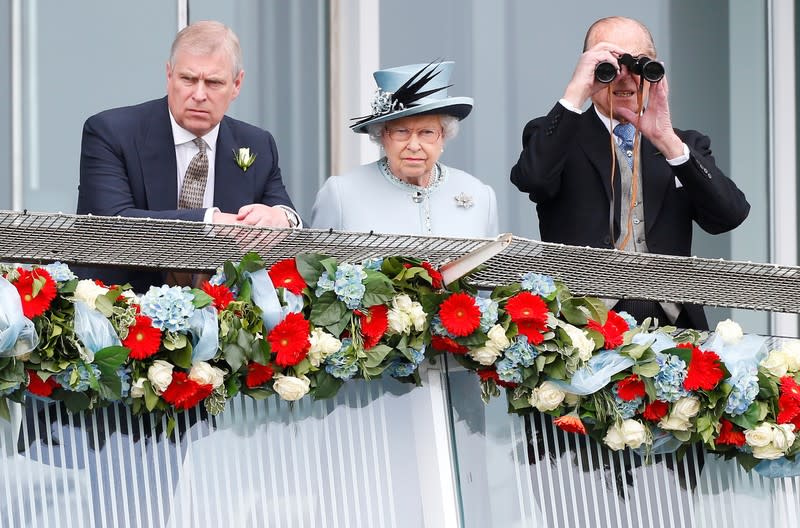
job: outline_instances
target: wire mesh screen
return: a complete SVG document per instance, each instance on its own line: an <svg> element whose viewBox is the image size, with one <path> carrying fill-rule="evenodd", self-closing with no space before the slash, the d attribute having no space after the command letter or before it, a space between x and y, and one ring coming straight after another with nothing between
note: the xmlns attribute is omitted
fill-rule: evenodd
<svg viewBox="0 0 800 528"><path fill-rule="evenodd" d="M456 259L482 246L488 240L341 232L329 230L259 228L177 221L115 217L104 217L0 211L0 261L42 263L56 261L81 265L168 269L210 272L226 260L237 260L250 251L257 252L269 263L301 253L325 253L343 261L358 262L366 258L399 255L424 259L439 264ZM547 274L563 281L576 294L616 298L631 298L800 313L800 267L635 253L548 243L515 237L503 252L489 260L473 279L480 287L491 287L520 280L523 274L530 271Z"/></svg>

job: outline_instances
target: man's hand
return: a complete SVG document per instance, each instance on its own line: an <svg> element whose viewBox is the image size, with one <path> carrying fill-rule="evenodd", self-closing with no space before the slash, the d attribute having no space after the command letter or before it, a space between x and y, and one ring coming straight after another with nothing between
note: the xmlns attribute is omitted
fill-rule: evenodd
<svg viewBox="0 0 800 528"><path fill-rule="evenodd" d="M675 133L672 125L668 101L668 83L665 75L660 82L650 84L648 102L641 116L637 116L632 110L623 107L615 108L615 112L622 118L634 124L641 133L650 140L657 149L668 159L675 159L683 154L683 143Z"/></svg>
<svg viewBox="0 0 800 528"><path fill-rule="evenodd" d="M588 99L597 92L604 89L607 85L596 80L594 74L596 66L602 62L609 62L617 67L619 73L619 67L616 58L626 52L613 44L605 42L599 42L586 51L580 56L572 77L562 97L576 108L581 108Z"/></svg>
<svg viewBox="0 0 800 528"><path fill-rule="evenodd" d="M237 222L247 225L262 227L290 227L286 212L284 209L277 207L272 207L261 204L250 204L240 208L236 217Z"/></svg>

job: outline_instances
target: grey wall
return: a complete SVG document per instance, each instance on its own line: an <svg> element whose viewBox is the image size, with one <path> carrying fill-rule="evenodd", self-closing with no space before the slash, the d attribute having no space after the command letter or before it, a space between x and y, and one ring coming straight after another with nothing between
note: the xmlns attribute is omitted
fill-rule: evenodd
<svg viewBox="0 0 800 528"><path fill-rule="evenodd" d="M10 1L0 2L0 32L7 37L0 39L0 94L8 94L0 97L0 209L11 209L11 75L11 14Z"/></svg>

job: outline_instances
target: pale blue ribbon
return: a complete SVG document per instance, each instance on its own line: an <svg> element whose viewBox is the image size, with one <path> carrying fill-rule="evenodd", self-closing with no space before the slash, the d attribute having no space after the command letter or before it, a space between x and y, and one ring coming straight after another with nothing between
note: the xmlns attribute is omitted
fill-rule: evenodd
<svg viewBox="0 0 800 528"><path fill-rule="evenodd" d="M744 335L737 343L731 344L726 344L721 337L715 334L706 341L701 347L703 350L712 351L718 354L721 360L732 375L735 375L744 369L753 368L757 369L759 363L766 358L768 352L766 346L767 338L759 335Z"/></svg>
<svg viewBox="0 0 800 528"><path fill-rule="evenodd" d="M262 318L265 328L265 332L272 330L283 318L283 313L280 302L278 298L276 290L266 270L263 269L255 272L245 272L245 275L250 278L252 285L252 301L262 310Z"/></svg>
<svg viewBox="0 0 800 528"><path fill-rule="evenodd" d="M592 394L600 390L610 382L612 376L634 365L634 360L614 350L604 350L592 356L585 366L575 371L570 382L558 380L549 380L563 391L578 395L585 395Z"/></svg>
<svg viewBox="0 0 800 528"><path fill-rule="evenodd" d="M32 351L38 344L39 339L33 322L24 316L21 300L18 291L8 280L0 276L0 357L12 357L22 355Z"/></svg>
<svg viewBox="0 0 800 528"><path fill-rule="evenodd" d="M193 347L192 356L192 362L201 361L208 361L214 358L217 352L219 345L219 329L217 311L213 306L208 306L200 310L195 310L189 321L189 330L191 334Z"/></svg>
<svg viewBox="0 0 800 528"><path fill-rule="evenodd" d="M785 458L781 458L773 460L764 460L755 466L755 471L765 477L772 478L793 477L800 476L800 456L796 456L794 461Z"/></svg>
<svg viewBox="0 0 800 528"><path fill-rule="evenodd" d="M122 346L119 338L112 324L103 314L96 310L91 308L83 301L76 300L74 303L75 310L74 331L78 338L87 350L87 354L83 358L87 363L91 363L94 359L95 352L111 346Z"/></svg>

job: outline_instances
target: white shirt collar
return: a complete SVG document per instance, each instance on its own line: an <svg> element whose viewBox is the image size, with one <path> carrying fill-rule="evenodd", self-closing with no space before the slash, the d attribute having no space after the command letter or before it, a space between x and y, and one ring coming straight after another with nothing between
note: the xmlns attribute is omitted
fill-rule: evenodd
<svg viewBox="0 0 800 528"><path fill-rule="evenodd" d="M593 107L597 115L608 130L610 134L614 129L620 122L614 118L610 118L601 113L597 106L593 104Z"/></svg>
<svg viewBox="0 0 800 528"><path fill-rule="evenodd" d="M170 109L169 113L174 141L175 146L181 145L193 141L196 136L191 132L181 127L177 123ZM206 144L208 149L213 151L215 147L219 131L219 123L202 137Z"/></svg>

